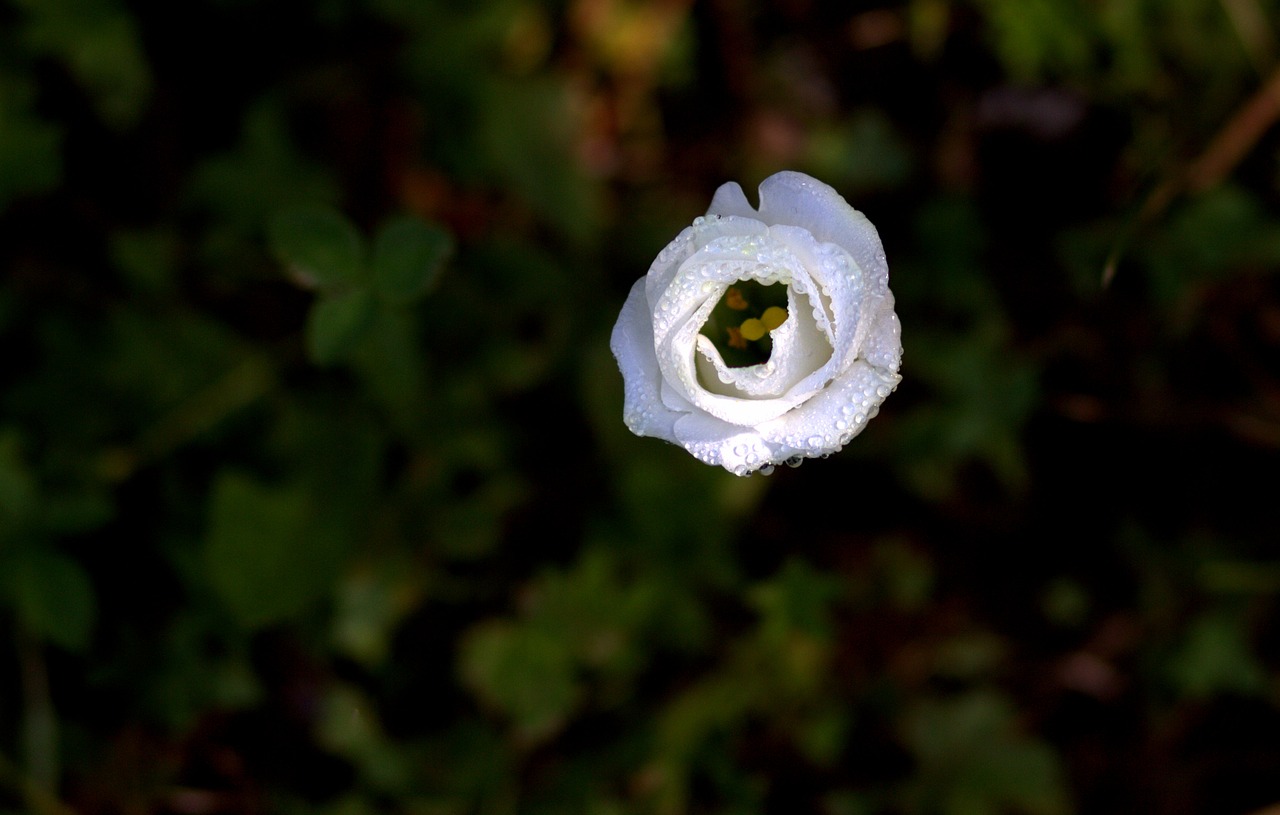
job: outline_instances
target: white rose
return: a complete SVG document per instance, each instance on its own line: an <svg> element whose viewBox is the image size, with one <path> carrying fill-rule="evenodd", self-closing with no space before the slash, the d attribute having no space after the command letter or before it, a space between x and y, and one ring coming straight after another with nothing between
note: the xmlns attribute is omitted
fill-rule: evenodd
<svg viewBox="0 0 1280 815"><path fill-rule="evenodd" d="M752 208L738 183L726 183L717 190L705 217L699 217L659 254L646 275L630 291L610 340L625 382L624 421L634 433L678 443L698 459L740 475L835 452L857 435L900 381L901 339L882 246L874 226L829 186L798 172L781 172L761 183L759 211ZM785 305L758 316L744 310L739 337L727 329L727 342L737 349L767 329L773 346L767 361L730 368L714 340L701 332L722 297L735 308L749 308L730 286L747 287L750 282L785 285Z"/></svg>

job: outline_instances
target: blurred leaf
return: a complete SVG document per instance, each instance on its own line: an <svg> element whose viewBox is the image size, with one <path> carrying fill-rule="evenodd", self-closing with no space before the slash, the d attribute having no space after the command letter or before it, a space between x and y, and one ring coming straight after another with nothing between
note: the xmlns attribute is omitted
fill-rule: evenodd
<svg viewBox="0 0 1280 815"><path fill-rule="evenodd" d="M925 553L899 540L888 540L876 544L872 551L872 576L875 581L876 594L891 607L904 611L920 611L926 608L933 595L936 577L934 564Z"/></svg>
<svg viewBox="0 0 1280 815"><path fill-rule="evenodd" d="M374 297L364 288L345 292L322 295L312 306L307 325L307 348L310 359L317 364L324 365L333 363L350 352L369 326L375 314Z"/></svg>
<svg viewBox="0 0 1280 815"><path fill-rule="evenodd" d="M405 309L380 309L355 349L350 363L370 395L386 412L396 431L412 438L420 438L435 431L430 412L424 408L431 398L427 388L427 369L431 360L423 345L419 315Z"/></svg>
<svg viewBox="0 0 1280 815"><path fill-rule="evenodd" d="M997 52L1014 79L1024 82L1040 80L1057 72L1083 73L1091 66L1096 33L1091 25L1093 21L1083 5L1073 0L978 0L977 4L986 16Z"/></svg>
<svg viewBox="0 0 1280 815"><path fill-rule="evenodd" d="M1056 756L1047 745L1017 733L1012 707L1002 697L975 691L955 699L922 701L904 720L904 737L919 762L919 775L902 790L910 810L936 812L945 815L998 815L1012 811L1038 815L1056 815L1070 811L1063 775Z"/></svg>
<svg viewBox="0 0 1280 815"><path fill-rule="evenodd" d="M1235 186L1223 185L1191 199L1173 213L1166 224L1136 247L1136 252L1148 269L1154 294L1161 305L1167 306L1182 298L1196 295L1198 285L1222 281L1244 273L1263 273L1272 271L1280 261L1280 229L1251 194Z"/></svg>
<svg viewBox="0 0 1280 815"><path fill-rule="evenodd" d="M214 261L230 251L226 245L258 237L265 224L287 207L314 207L318 203L333 205L339 196L331 171L310 161L292 140L286 120L285 103L270 94L250 106L244 115L243 130L239 144L229 153L208 157L193 169L186 188L187 199L217 216L207 240ZM212 268L227 269L226 265L211 261Z"/></svg>
<svg viewBox="0 0 1280 815"><path fill-rule="evenodd" d="M0 212L17 197L47 191L57 184L62 174L61 135L59 128L36 117L29 109L34 95L33 89L27 84L0 72L0 152Z"/></svg>
<svg viewBox="0 0 1280 815"><path fill-rule="evenodd" d="M89 489L54 493L44 497L40 507L40 525L45 531L56 535L86 532L102 526L115 515L115 506L110 497L103 492Z"/></svg>
<svg viewBox="0 0 1280 815"><path fill-rule="evenodd" d="M1168 662L1168 676L1182 694L1192 697L1207 697L1222 693L1252 695L1264 693L1268 686L1268 673L1252 651L1243 620L1236 615L1219 612L1200 617L1189 628L1181 644Z"/></svg>
<svg viewBox="0 0 1280 815"><path fill-rule="evenodd" d="M114 264L121 269L136 289L153 293L161 291L170 284L178 258L179 242L177 235L166 229L157 229L121 231L113 235L110 250Z"/></svg>
<svg viewBox="0 0 1280 815"><path fill-rule="evenodd" d="M933 401L902 416L894 429L899 447L898 464L914 487L934 500L950 495L958 488L960 468L969 460L982 461L1010 492L1027 488L1027 475L1022 446L1022 429L1034 410L1039 394L1038 373L1031 363L1012 354L1002 338L987 331L959 337L925 329L915 332L906 374L928 384L936 394Z"/></svg>
<svg viewBox="0 0 1280 815"><path fill-rule="evenodd" d="M1041 597L1041 608L1045 616L1056 625L1071 628L1080 627L1086 620L1091 608L1091 599L1085 587L1076 581L1063 577L1055 580L1045 589Z"/></svg>
<svg viewBox="0 0 1280 815"><path fill-rule="evenodd" d="M412 759L403 748L398 747L386 737L378 720L376 708L366 696L353 687L345 685L336 685L327 689L322 699L316 729L316 740L327 749L346 757L359 767L366 783L375 789L388 794L403 794L412 771Z"/></svg>
<svg viewBox="0 0 1280 815"><path fill-rule="evenodd" d="M518 83L503 81L489 86L487 103L482 106L477 146L486 161L488 174L504 189L514 193L562 234L578 243L585 242L598 231L602 208L599 201L600 191L574 159L572 126L578 114L564 88L550 82L532 81Z"/></svg>
<svg viewBox="0 0 1280 815"><path fill-rule="evenodd" d="M92 584L84 569L74 560L56 551L28 548L17 551L4 561L0 576L19 618L28 630L64 648L79 651L88 645L96 617L96 603Z"/></svg>
<svg viewBox="0 0 1280 815"><path fill-rule="evenodd" d="M119 129L133 126L142 114L151 90L151 77L144 50L132 15L109 0L14 0L28 14L23 34L36 49L52 54L64 62L71 73L93 96L100 114L107 123Z"/></svg>
<svg viewBox="0 0 1280 815"><path fill-rule="evenodd" d="M514 725L527 737L541 740L562 726L569 712L577 703L580 691L574 676L574 660L565 639L538 626L492 621L473 628L463 640L459 658L459 670L464 681L485 701L510 717Z"/></svg>
<svg viewBox="0 0 1280 815"><path fill-rule="evenodd" d="M30 517L36 508L37 494L37 483L24 460L18 431L11 429L0 430L0 547L4 542L4 533L9 532L22 521Z"/></svg>
<svg viewBox="0 0 1280 815"><path fill-rule="evenodd" d="M411 217L402 217L389 222L378 232L373 249L372 271L374 291L381 297L392 303L402 304L415 301L433 287L445 260L452 249L452 239L442 228Z"/></svg>
<svg viewBox="0 0 1280 815"><path fill-rule="evenodd" d="M750 595L752 603L761 613L761 634L765 639L782 642L797 632L827 640L831 633L830 617L833 603L842 594L838 579L816 571L804 561L792 557L772 579L754 588Z"/></svg>
<svg viewBox="0 0 1280 815"><path fill-rule="evenodd" d="M363 265L361 237L353 225L337 212L326 208L306 206L281 211L272 218L268 226L268 239L274 254L305 287L325 290L355 284L361 279Z"/></svg>
<svg viewBox="0 0 1280 815"><path fill-rule="evenodd" d="M209 523L203 558L214 590L242 624L253 629L298 615L328 591L341 565L345 545L327 527L309 495L297 488L270 488L241 475L224 473L216 479L209 502Z"/></svg>
<svg viewBox="0 0 1280 815"><path fill-rule="evenodd" d="M365 567L348 574L338 587L331 635L337 649L355 659L372 666L382 663L390 652L395 625L415 606L421 591L415 571L406 564L385 563L374 567Z"/></svg>
<svg viewBox="0 0 1280 815"><path fill-rule="evenodd" d="M877 109L866 109L857 112L846 121L834 126L817 128L810 137L804 162L812 168L812 174L839 188L849 196L880 190L897 188L905 182L912 169L912 156L886 115Z"/></svg>

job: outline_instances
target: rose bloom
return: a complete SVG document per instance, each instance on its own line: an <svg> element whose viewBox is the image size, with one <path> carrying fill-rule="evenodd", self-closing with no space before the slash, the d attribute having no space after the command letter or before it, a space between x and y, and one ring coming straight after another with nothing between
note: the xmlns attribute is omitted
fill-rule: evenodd
<svg viewBox="0 0 1280 815"><path fill-rule="evenodd" d="M742 476L836 452L859 433L900 381L901 338L884 253L875 227L828 185L798 172L781 172L760 184L760 210L753 209L737 182L719 187L707 211L661 252L645 276L631 288L610 341L625 382L624 420L632 432L676 443L702 461ZM759 301L770 291L776 304L765 309Z"/></svg>

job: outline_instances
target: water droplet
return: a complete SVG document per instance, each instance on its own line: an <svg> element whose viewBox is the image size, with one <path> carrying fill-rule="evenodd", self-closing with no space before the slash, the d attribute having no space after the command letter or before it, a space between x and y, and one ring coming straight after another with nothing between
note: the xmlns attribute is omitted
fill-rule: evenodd
<svg viewBox="0 0 1280 815"><path fill-rule="evenodd" d="M848 421L840 420L835 423L836 428L841 431L845 430L848 426Z"/></svg>
<svg viewBox="0 0 1280 815"><path fill-rule="evenodd" d="M758 470L762 475L767 476L771 475L774 472L775 468L773 465L765 465Z"/></svg>
<svg viewBox="0 0 1280 815"><path fill-rule="evenodd" d="M811 447L816 447L820 446L823 442L823 437L815 435L809 437L806 442L806 446Z"/></svg>
<svg viewBox="0 0 1280 815"><path fill-rule="evenodd" d="M789 458L784 462L788 467L795 468L799 467L804 461L803 457L799 456L794 456Z"/></svg>
<svg viewBox="0 0 1280 815"><path fill-rule="evenodd" d="M733 448L733 453L738 456L744 456L748 449L746 445L738 445Z"/></svg>

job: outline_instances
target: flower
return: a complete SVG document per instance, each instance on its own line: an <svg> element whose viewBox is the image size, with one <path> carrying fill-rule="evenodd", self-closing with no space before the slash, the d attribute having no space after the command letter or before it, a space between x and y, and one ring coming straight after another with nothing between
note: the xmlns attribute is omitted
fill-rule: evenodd
<svg viewBox="0 0 1280 815"><path fill-rule="evenodd" d="M673 442L703 461L742 476L838 451L862 430L900 380L901 332L888 282L888 265L875 227L828 185L799 172L780 172L761 183L759 211L751 207L738 183L729 182L718 188L704 217L699 217L659 254L646 275L632 287L613 331L611 345L625 382L624 421L632 432Z"/></svg>

